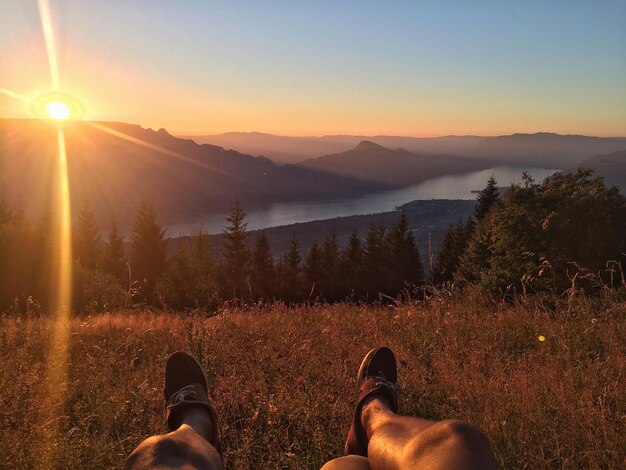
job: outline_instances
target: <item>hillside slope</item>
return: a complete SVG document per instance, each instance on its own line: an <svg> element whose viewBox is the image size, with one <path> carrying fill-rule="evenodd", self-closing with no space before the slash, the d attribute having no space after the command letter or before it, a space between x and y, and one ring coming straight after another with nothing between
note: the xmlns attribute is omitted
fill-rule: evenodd
<svg viewBox="0 0 626 470"><path fill-rule="evenodd" d="M163 371L167 356L178 349L193 353L208 372L211 394L222 423L226 469L269 468L319 469L325 461L341 455L355 400L355 373L366 350L377 345L389 345L399 358L400 413L432 419L457 418L477 426L490 438L500 468L618 468L624 461L623 391L625 328L625 305L584 302L573 305L575 316L565 307L547 315L540 307L485 304L470 296L450 302L440 298L430 304L400 305L391 308L342 305L300 308L264 307L246 311L226 310L211 318L185 313L154 313L131 311L77 318L71 322L68 386L56 434L46 434L41 422L51 404L46 398L48 383L45 351L54 327L47 318L0 318L0 401L6 404L0 422L0 468L38 468L43 444L53 451L53 468L120 468L132 449L151 434L164 432Z"/></svg>

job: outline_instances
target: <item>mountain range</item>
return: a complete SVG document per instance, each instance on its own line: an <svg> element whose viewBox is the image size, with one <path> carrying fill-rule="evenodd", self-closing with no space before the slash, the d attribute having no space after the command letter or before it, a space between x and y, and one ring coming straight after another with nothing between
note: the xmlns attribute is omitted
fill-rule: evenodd
<svg viewBox="0 0 626 470"><path fill-rule="evenodd" d="M157 131L123 123L75 121L64 125L71 199L74 213L85 200L93 207L100 224L107 224L114 216L123 230L129 230L137 207L144 201L151 201L165 224L197 220L206 213L226 211L237 200L248 210L275 202L344 198L409 184L456 171L448 161L435 157L423 157L376 146L376 151L384 158L389 175L406 174L402 177L376 178L369 177L382 171L372 158L372 145L364 142L346 156L346 161L361 161L363 173L345 172L330 165L314 161L309 164L278 166L267 158L255 157L217 146L174 137L163 129ZM34 219L49 211L55 198L54 178L57 162L56 126L51 122L39 120L0 119L0 198L12 206L20 208Z"/></svg>
<svg viewBox="0 0 626 470"><path fill-rule="evenodd" d="M231 132L226 134L188 136L199 143L208 143L234 149L252 155L262 155L271 159L278 164L298 163L311 158L348 151L364 140L392 149L402 148L407 151L427 155L443 154L460 156L493 158L509 164L539 166L554 169L574 166L596 154L604 154L626 149L626 137L597 137L578 135L562 135L546 132L531 134L517 134L492 137L470 136L448 136L429 138L424 138L393 136L364 136L336 135L316 137L291 137L251 132Z"/></svg>
<svg viewBox="0 0 626 470"><path fill-rule="evenodd" d="M355 144L340 152L321 154L296 164L279 165L269 159L173 136L164 129L154 130L124 123L76 121L62 125L65 137L72 208L74 213L85 200L92 206L102 228L115 216L122 231L129 231L137 208L143 200L153 203L163 224L194 222L206 214L225 212L237 199L247 211L276 202L311 201L352 197L380 190L402 187L443 175L474 171L508 163L522 165L530 163L539 166L565 169L586 162L608 176L607 181L619 180L626 156L626 140L549 134L525 136L517 135L494 138L450 137L429 140L430 150L435 150L434 143L449 150L468 139L481 151L472 156L445 153L433 154L417 153L405 148L390 147L366 140L354 142L355 136L348 136L342 145ZM35 219L50 211L57 192L54 187L57 158L56 125L46 120L0 119L0 199ZM387 143L411 143L405 138L385 137ZM611 155L590 157L622 145L620 151Z"/></svg>

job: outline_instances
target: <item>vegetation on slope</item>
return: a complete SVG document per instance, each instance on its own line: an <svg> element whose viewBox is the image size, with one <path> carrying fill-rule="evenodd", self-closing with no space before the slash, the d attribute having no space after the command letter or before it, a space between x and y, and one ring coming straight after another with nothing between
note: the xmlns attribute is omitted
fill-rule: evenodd
<svg viewBox="0 0 626 470"><path fill-rule="evenodd" d="M434 419L454 417L477 425L490 438L501 468L616 468L624 461L626 445L624 378L626 370L626 303L613 299L574 299L552 312L537 303L511 306L486 303L470 294L454 301L438 299L426 304L399 304L392 307L338 305L288 308L279 305L242 311L224 309L216 317L131 311L73 319L67 397L59 419L60 431L51 441L42 441L46 401L47 374L45 359L53 324L46 318L3 317L0 321L0 399L2 416L0 420L0 468L33 468L41 454L41 445L53 448L58 468L118 468L136 445L147 436L165 431L162 391L164 362L170 353L181 348L195 354L208 372L214 401L222 418L227 468L318 468L327 460L341 455L354 404L356 371L364 353L372 346L387 344L398 354L402 390L399 409L405 414Z"/></svg>

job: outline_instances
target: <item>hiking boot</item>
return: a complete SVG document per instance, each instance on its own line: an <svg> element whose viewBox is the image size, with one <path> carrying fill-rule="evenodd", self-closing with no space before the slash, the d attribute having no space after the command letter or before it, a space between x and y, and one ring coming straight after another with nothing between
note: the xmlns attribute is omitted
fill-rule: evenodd
<svg viewBox="0 0 626 470"><path fill-rule="evenodd" d="M396 360L392 351L386 347L381 347L370 350L363 359L357 374L357 381L358 397L353 419L346 442L344 451L346 455L352 454L367 457L368 438L361 422L361 414L364 403L368 398L373 397L386 398L390 404L392 412L397 413L398 409L397 394L397 373Z"/></svg>
<svg viewBox="0 0 626 470"><path fill-rule="evenodd" d="M208 382L200 364L194 357L184 352L174 352L169 358L166 365L164 395L167 407L166 411L167 427L170 432L179 428L182 424L181 411L188 406L195 406L203 408L208 412L212 426L212 436L210 442L218 451L221 456L221 432L216 410L208 398Z"/></svg>

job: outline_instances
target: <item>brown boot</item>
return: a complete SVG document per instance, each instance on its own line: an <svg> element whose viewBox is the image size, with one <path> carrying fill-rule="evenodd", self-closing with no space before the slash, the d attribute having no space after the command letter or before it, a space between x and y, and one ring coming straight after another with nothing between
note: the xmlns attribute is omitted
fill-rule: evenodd
<svg viewBox="0 0 626 470"><path fill-rule="evenodd" d="M365 400L370 397L385 397L391 405L391 411L396 413L398 409L397 396L397 373L396 360L392 351L386 347L371 349L364 358L360 366L357 377L358 397L352 424L349 431L344 450L346 455L354 454L367 457L368 438L361 422L361 413Z"/></svg>

